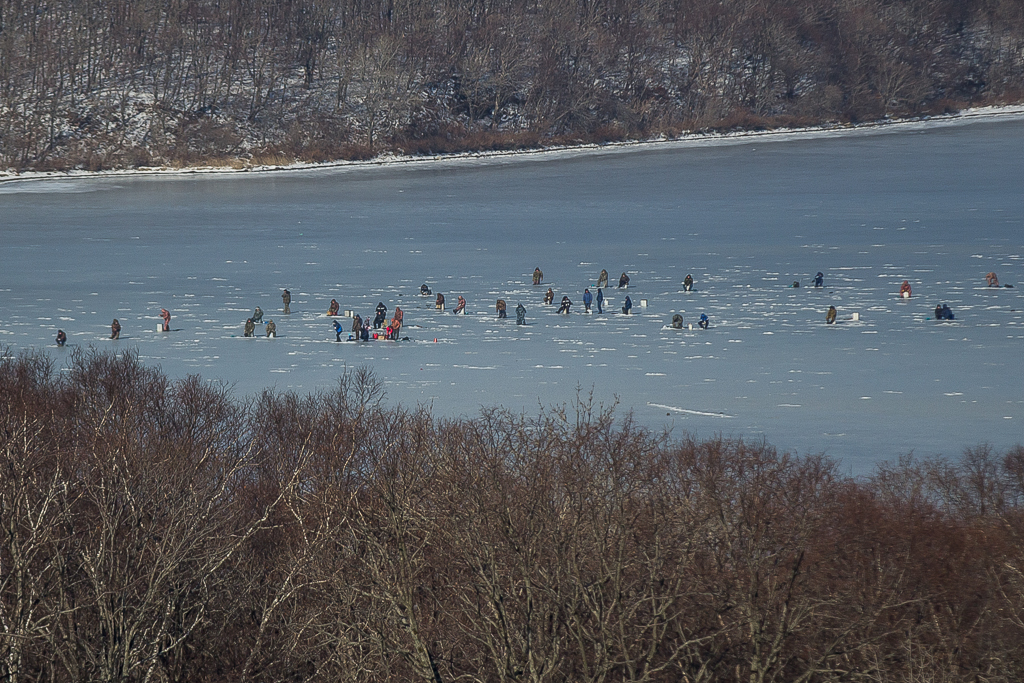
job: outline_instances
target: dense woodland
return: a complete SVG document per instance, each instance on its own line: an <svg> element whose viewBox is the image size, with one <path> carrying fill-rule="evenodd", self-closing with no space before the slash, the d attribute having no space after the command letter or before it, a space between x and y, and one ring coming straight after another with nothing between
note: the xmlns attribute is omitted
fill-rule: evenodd
<svg viewBox="0 0 1024 683"><path fill-rule="evenodd" d="M877 120L887 117L954 111L968 105L1020 101L1024 95L1024 3L1017 0L425 0L0 0L0 167L27 170L211 164L233 165L366 158L385 153L421 154L474 149L503 149L677 135L683 132Z"/></svg>
<svg viewBox="0 0 1024 683"><path fill-rule="evenodd" d="M1024 447L1000 453L981 445L954 459L903 457L858 480L842 475L827 457L781 453L766 444L655 434L581 396L575 404L526 416L493 410L472 419L440 419L423 410L388 406L378 379L367 369L347 372L334 390L307 397L269 393L241 401L197 377L172 382L133 356L76 351L62 368L41 352L2 357L0 368L0 681L304 681L543 682L662 681L760 683L772 681L1005 682L1024 680Z"/></svg>

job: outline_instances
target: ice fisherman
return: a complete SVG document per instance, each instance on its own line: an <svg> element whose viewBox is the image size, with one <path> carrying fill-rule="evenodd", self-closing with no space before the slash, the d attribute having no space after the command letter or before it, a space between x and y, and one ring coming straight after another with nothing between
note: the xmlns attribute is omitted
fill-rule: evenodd
<svg viewBox="0 0 1024 683"><path fill-rule="evenodd" d="M837 315L837 310L834 305L830 305L827 312L826 317L826 324L835 324Z"/></svg>
<svg viewBox="0 0 1024 683"><path fill-rule="evenodd" d="M813 281L814 287L823 287L823 273L819 271L816 274Z"/></svg>
<svg viewBox="0 0 1024 683"><path fill-rule="evenodd" d="M602 269L597 282L597 287L600 288L607 287L608 283L608 273L606 269Z"/></svg>
<svg viewBox="0 0 1024 683"><path fill-rule="evenodd" d="M532 281L535 286L540 284L543 280L543 272L537 266L533 273Z"/></svg>
<svg viewBox="0 0 1024 683"><path fill-rule="evenodd" d="M626 272L623 272L620 276L618 286L618 288L627 288L629 284L630 279Z"/></svg>
<svg viewBox="0 0 1024 683"><path fill-rule="evenodd" d="M572 302L566 294L562 299L557 313L562 314L568 315L570 313L570 309Z"/></svg>
<svg viewBox="0 0 1024 683"><path fill-rule="evenodd" d="M161 311L160 316L163 320L163 326L162 330L165 332L170 332L170 326L171 314L166 308L162 308Z"/></svg>
<svg viewBox="0 0 1024 683"><path fill-rule="evenodd" d="M114 318L112 322L111 327L111 334L110 339L114 340L119 339L119 336L122 329L118 319Z"/></svg>
<svg viewBox="0 0 1024 683"><path fill-rule="evenodd" d="M332 298L327 312L327 316L336 316L339 314L340 306L336 300Z"/></svg>
<svg viewBox="0 0 1024 683"><path fill-rule="evenodd" d="M251 318L248 318L245 323L244 328L244 337L253 337L255 329L255 324Z"/></svg>
<svg viewBox="0 0 1024 683"><path fill-rule="evenodd" d="M438 293L435 302L435 309L443 311L445 308L445 298L442 293Z"/></svg>
<svg viewBox="0 0 1024 683"><path fill-rule="evenodd" d="M935 316L936 320L954 320L954 314L947 304L936 305Z"/></svg>
<svg viewBox="0 0 1024 683"><path fill-rule="evenodd" d="M263 323L263 318L264 314L261 308L258 305L254 310L252 317L253 322L259 324Z"/></svg>
<svg viewBox="0 0 1024 683"><path fill-rule="evenodd" d="M692 291L694 282L691 274L687 274L683 281L684 291Z"/></svg>
<svg viewBox="0 0 1024 683"><path fill-rule="evenodd" d="M363 322L361 317L357 314L353 317L353 322L350 330L358 335L361 331Z"/></svg>
<svg viewBox="0 0 1024 683"><path fill-rule="evenodd" d="M266 325L265 328L266 337L271 338L276 338L276 325L271 318Z"/></svg>
<svg viewBox="0 0 1024 683"><path fill-rule="evenodd" d="M496 308L497 316L500 320L507 317L506 310L507 305L504 299L498 299L496 303Z"/></svg>
<svg viewBox="0 0 1024 683"><path fill-rule="evenodd" d="M599 314L603 314L603 310L602 306L604 301L604 296L602 290L598 287L596 301L597 307L597 311Z"/></svg>
<svg viewBox="0 0 1024 683"><path fill-rule="evenodd" d="M553 304L554 295L553 291L550 287L545 294L544 299L544 304Z"/></svg>
<svg viewBox="0 0 1024 683"><path fill-rule="evenodd" d="M988 272L985 277L986 282L988 287L999 287L1000 285L997 276L995 272Z"/></svg>
<svg viewBox="0 0 1024 683"><path fill-rule="evenodd" d="M65 346L67 339L66 333L59 328L55 340L58 347L62 347Z"/></svg>
<svg viewBox="0 0 1024 683"><path fill-rule="evenodd" d="M453 314L457 314L464 313L466 305L466 299L461 295L458 296L457 306L452 310Z"/></svg>
<svg viewBox="0 0 1024 683"><path fill-rule="evenodd" d="M283 313L288 314L290 313L291 294L288 289L284 289L282 293Z"/></svg>
<svg viewBox="0 0 1024 683"><path fill-rule="evenodd" d="M698 322L698 326L703 330L707 330L709 326L709 319L706 314L702 313Z"/></svg>
<svg viewBox="0 0 1024 683"><path fill-rule="evenodd" d="M369 341L370 335L371 324L368 318L363 321L362 327L360 333L360 338L364 341Z"/></svg>
<svg viewBox="0 0 1024 683"><path fill-rule="evenodd" d="M333 327L336 334L336 341L339 342L341 341L341 336L343 328L342 324L337 320L333 320ZM357 331L354 325L353 327L353 331Z"/></svg>
<svg viewBox="0 0 1024 683"><path fill-rule="evenodd" d="M380 329L383 325L385 321L388 308L381 302L379 302L376 307L375 312L375 316L373 322L373 329Z"/></svg>
<svg viewBox="0 0 1024 683"><path fill-rule="evenodd" d="M526 325L526 310L524 306L520 302L516 309L516 325Z"/></svg>
<svg viewBox="0 0 1024 683"><path fill-rule="evenodd" d="M677 329L682 329L683 325L683 316L678 313L673 315L671 325L672 328Z"/></svg>
<svg viewBox="0 0 1024 683"><path fill-rule="evenodd" d="M799 288L800 286L800 285L799 281L794 281L791 286L793 288Z"/></svg>
<svg viewBox="0 0 1024 683"><path fill-rule="evenodd" d="M429 296L432 294L431 290L426 283L422 283L420 288L420 292L421 296Z"/></svg>
<svg viewBox="0 0 1024 683"><path fill-rule="evenodd" d="M908 280L904 280L900 288L899 292L900 298L911 298L911 286Z"/></svg>
<svg viewBox="0 0 1024 683"><path fill-rule="evenodd" d="M585 308L585 312L591 312L591 307L593 300L593 296L589 289L590 288L585 288L584 292L582 296L582 300Z"/></svg>
<svg viewBox="0 0 1024 683"><path fill-rule="evenodd" d="M633 305L630 297L627 295L624 303L622 307L622 314L630 314Z"/></svg>

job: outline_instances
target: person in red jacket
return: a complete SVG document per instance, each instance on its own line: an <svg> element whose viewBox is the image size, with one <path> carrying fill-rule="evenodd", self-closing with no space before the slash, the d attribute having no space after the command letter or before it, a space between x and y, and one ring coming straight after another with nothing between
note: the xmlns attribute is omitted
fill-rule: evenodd
<svg viewBox="0 0 1024 683"><path fill-rule="evenodd" d="M908 280L904 280L901 286L899 294L901 298L911 298L911 286Z"/></svg>
<svg viewBox="0 0 1024 683"><path fill-rule="evenodd" d="M167 309L163 308L161 311L160 316L163 320L163 332L170 332L170 323L171 315Z"/></svg>

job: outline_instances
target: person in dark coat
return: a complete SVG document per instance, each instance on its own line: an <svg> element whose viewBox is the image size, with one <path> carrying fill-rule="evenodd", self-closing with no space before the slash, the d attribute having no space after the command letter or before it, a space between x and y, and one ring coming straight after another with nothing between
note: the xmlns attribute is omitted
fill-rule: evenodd
<svg viewBox="0 0 1024 683"><path fill-rule="evenodd" d="M682 329L683 325L683 315L676 313L678 314L673 315L671 327L675 329Z"/></svg>
<svg viewBox="0 0 1024 683"><path fill-rule="evenodd" d="M506 311L507 305L504 299L498 299L496 303L496 307L497 315L499 319L503 319L507 317Z"/></svg>
<svg viewBox="0 0 1024 683"><path fill-rule="evenodd" d="M934 310L934 320L943 320L943 312L941 304L937 304Z"/></svg>
<svg viewBox="0 0 1024 683"><path fill-rule="evenodd" d="M445 308L445 298L442 293L438 293L436 298L435 305L435 309L443 311Z"/></svg>
<svg viewBox="0 0 1024 683"><path fill-rule="evenodd" d="M706 314L702 313L699 320L698 325L701 329L707 330L709 326L709 319Z"/></svg>
<svg viewBox="0 0 1024 683"><path fill-rule="evenodd" d="M826 324L834 324L836 320L837 314L837 310L835 306L831 305L827 311L826 320Z"/></svg>
<svg viewBox="0 0 1024 683"><path fill-rule="evenodd" d="M823 287L823 273L819 271L815 276L813 282L815 287Z"/></svg>
<svg viewBox="0 0 1024 683"><path fill-rule="evenodd" d="M276 337L276 325L273 320L269 320L265 327L265 331L267 338L272 338Z"/></svg>
<svg viewBox="0 0 1024 683"><path fill-rule="evenodd" d="M687 274L684 280L684 291L692 291L693 287L693 279L691 274Z"/></svg>
<svg viewBox="0 0 1024 683"><path fill-rule="evenodd" d="M597 287L600 288L607 287L608 281L608 273L606 269L602 269L597 282Z"/></svg>
<svg viewBox="0 0 1024 683"><path fill-rule="evenodd" d="M629 286L630 279L626 272L623 272L620 276L618 286L618 288L625 288Z"/></svg>
<svg viewBox="0 0 1024 683"><path fill-rule="evenodd" d="M589 289L590 288L585 288L582 298L583 303L585 308L585 312L589 313L591 310L591 305L593 300L593 296Z"/></svg>
<svg viewBox="0 0 1024 683"><path fill-rule="evenodd" d="M67 339L66 333L63 330L59 329L55 339L56 343L60 347L65 346Z"/></svg>
<svg viewBox="0 0 1024 683"><path fill-rule="evenodd" d="M291 294L288 289L284 289L282 295L283 309L283 313L288 314L290 313Z"/></svg>
<svg viewBox="0 0 1024 683"><path fill-rule="evenodd" d="M258 324L263 322L263 318L264 314L261 308L258 305L254 310L252 317L253 322Z"/></svg>
<svg viewBox="0 0 1024 683"><path fill-rule="evenodd" d="M121 325L116 317L112 322L111 327L111 335L110 339L118 339L121 331Z"/></svg>
<svg viewBox="0 0 1024 683"><path fill-rule="evenodd" d="M543 280L543 272L537 267L533 273L533 285L539 285Z"/></svg>
<svg viewBox="0 0 1024 683"><path fill-rule="evenodd" d="M248 318L244 326L244 337L253 337L255 329L255 324L251 318Z"/></svg>
<svg viewBox="0 0 1024 683"><path fill-rule="evenodd" d="M425 284L421 284L420 291L421 296L430 296L432 293L430 288Z"/></svg>
<svg viewBox="0 0 1024 683"><path fill-rule="evenodd" d="M622 307L622 313L627 315L631 313L631 309L633 304L629 296L626 296L624 304Z"/></svg>
<svg viewBox="0 0 1024 683"><path fill-rule="evenodd" d="M602 290L598 287L596 301L598 314L603 314L603 308L602 308L604 300L604 296Z"/></svg>
<svg viewBox="0 0 1024 683"><path fill-rule="evenodd" d="M800 285L799 281L794 281L791 286L793 288L799 288L800 286Z"/></svg>
<svg viewBox="0 0 1024 683"><path fill-rule="evenodd" d="M553 304L554 295L553 291L550 287L545 294L544 301L545 304Z"/></svg>
<svg viewBox="0 0 1024 683"><path fill-rule="evenodd" d="M386 318L387 308L382 302L379 302L375 310L375 316L373 322L373 329L380 329L383 325Z"/></svg>
<svg viewBox="0 0 1024 683"><path fill-rule="evenodd" d="M941 308L942 319L951 321L954 320L954 315L950 308L947 304L943 304Z"/></svg>
<svg viewBox="0 0 1024 683"><path fill-rule="evenodd" d="M363 322L361 317L357 314L353 317L353 322L351 327L351 331L356 333L358 337L358 335L361 331Z"/></svg>
<svg viewBox="0 0 1024 683"><path fill-rule="evenodd" d="M563 296L560 306L557 312L560 314L568 315L570 312L570 308L572 303L568 296Z"/></svg>
<svg viewBox="0 0 1024 683"><path fill-rule="evenodd" d="M336 316L339 314L340 306L336 300L332 298L327 313L328 316Z"/></svg>
<svg viewBox="0 0 1024 683"><path fill-rule="evenodd" d="M369 341L370 337L371 322L368 318L364 320L361 331L361 339L364 341Z"/></svg>
<svg viewBox="0 0 1024 683"><path fill-rule="evenodd" d="M517 325L522 325L526 324L526 310L524 306L519 302L516 309L516 321Z"/></svg>

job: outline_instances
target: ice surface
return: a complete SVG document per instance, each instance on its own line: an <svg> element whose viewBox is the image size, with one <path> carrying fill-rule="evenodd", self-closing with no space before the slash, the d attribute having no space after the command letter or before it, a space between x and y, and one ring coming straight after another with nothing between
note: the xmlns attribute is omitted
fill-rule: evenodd
<svg viewBox="0 0 1024 683"><path fill-rule="evenodd" d="M58 326L67 332L70 345L131 349L175 378L194 372L247 394L267 387L306 392L333 385L344 368L370 364L386 381L391 402L431 404L439 414L470 414L495 403L527 411L573 399L578 386L606 404L616 401L654 429L763 438L782 448L832 454L857 473L906 451L951 454L985 440L1000 448L1024 440L1024 301L1020 288L986 288L983 274L995 270L1004 284L1024 282L1024 122L1017 120L820 137L755 139L724 144L623 150L259 175L37 181L0 184L0 343L10 349L51 348ZM336 343L326 311L330 298L365 317L379 301L403 307L409 342ZM603 269L632 276L629 290L606 289L605 315L583 315L582 291ZM243 322L257 304L277 323L279 338L242 339ZM417 291L423 281L448 298L449 312L459 294L467 297L469 316L438 313ZM547 286L575 302L568 317L540 303ZM957 320L940 324L929 317L939 301L951 305ZM155 332L161 307L172 310L172 333ZM514 308L520 301L528 308L527 326L516 326ZM106 339L114 317L124 326L120 342ZM495 299L508 301L509 319L496 320ZM282 315L280 292L292 290L291 315ZM694 330L665 327L678 311ZM618 312L626 292L635 302L630 317ZM839 309L838 325L823 323L830 303ZM911 300L896 295L904 278L914 286ZM543 287L530 285L536 265L546 274ZM696 329L701 311L711 316L711 330ZM823 289L808 286L819 269L826 275ZM695 276L695 292L681 289L687 272Z"/></svg>

